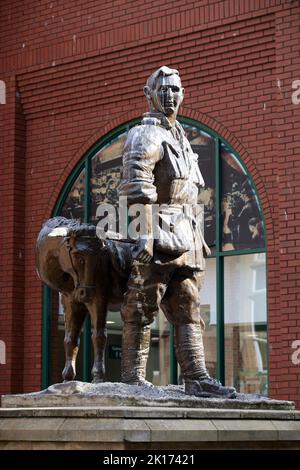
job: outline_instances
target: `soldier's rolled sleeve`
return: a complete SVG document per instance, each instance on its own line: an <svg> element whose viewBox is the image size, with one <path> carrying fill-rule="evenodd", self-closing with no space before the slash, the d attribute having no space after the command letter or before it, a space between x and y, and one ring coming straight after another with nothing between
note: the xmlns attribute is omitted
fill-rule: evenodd
<svg viewBox="0 0 300 470"><path fill-rule="evenodd" d="M137 203L142 204L154 204L157 200L157 191L154 182L154 176L153 172L156 165L162 157L163 153L160 143L155 138L154 126L137 126L129 132L125 145L123 153L123 173L121 182L118 189L119 196L126 196L128 200L129 205Z"/></svg>

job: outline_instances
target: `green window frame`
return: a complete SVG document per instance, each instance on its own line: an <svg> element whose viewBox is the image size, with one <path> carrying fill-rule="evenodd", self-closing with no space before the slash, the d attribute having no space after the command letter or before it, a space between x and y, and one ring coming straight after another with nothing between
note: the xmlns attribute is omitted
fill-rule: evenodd
<svg viewBox="0 0 300 470"><path fill-rule="evenodd" d="M215 202L216 224L216 239L214 253L208 257L216 259L216 311L217 315L216 334L217 379L224 383L225 379L225 334L224 311L224 260L230 256L243 255L261 253L266 253L266 226L260 203L258 191L252 178L240 157L228 142L211 129L195 120L180 116L179 120L181 124L191 126L210 135L214 139L215 147ZM222 215L221 210L222 188L222 170L221 147L222 143L233 154L243 169L257 200L265 235L264 246L259 248L222 251ZM52 216L60 215L64 203L68 194L79 175L85 168L84 203L84 222L89 223L90 205L90 189L91 161L95 154L121 134L128 131L132 127L140 122L140 119L135 119L111 131L91 148L73 171L60 195L53 211ZM51 358L51 289L44 285L43 290L42 371L42 388L50 386ZM83 381L90 381L91 357L91 332L90 317L86 318L83 335ZM170 335L170 383L177 383L177 363L175 357L172 329Z"/></svg>

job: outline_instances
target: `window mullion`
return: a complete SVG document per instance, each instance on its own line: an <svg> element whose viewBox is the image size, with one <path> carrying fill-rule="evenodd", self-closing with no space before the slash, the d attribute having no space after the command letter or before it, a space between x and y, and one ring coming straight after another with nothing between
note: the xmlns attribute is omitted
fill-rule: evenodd
<svg viewBox="0 0 300 470"><path fill-rule="evenodd" d="M224 323L224 258L221 256L217 256L216 261L216 278L217 300L217 376L221 383L225 384L225 342L224 338L225 334Z"/></svg>
<svg viewBox="0 0 300 470"><path fill-rule="evenodd" d="M88 383L91 379L91 324L90 315L87 315L84 323L83 336L83 380ZM85 160L85 174L84 197L84 222L89 224L90 214L90 184L91 164L91 160L88 155Z"/></svg>
<svg viewBox="0 0 300 470"><path fill-rule="evenodd" d="M224 342L224 261L222 256L222 215L221 210L222 188L221 156L220 147L220 140L215 137L215 189L216 225L216 291L217 300L216 298L217 320L216 332L217 342L217 377L223 384L225 380L225 365Z"/></svg>

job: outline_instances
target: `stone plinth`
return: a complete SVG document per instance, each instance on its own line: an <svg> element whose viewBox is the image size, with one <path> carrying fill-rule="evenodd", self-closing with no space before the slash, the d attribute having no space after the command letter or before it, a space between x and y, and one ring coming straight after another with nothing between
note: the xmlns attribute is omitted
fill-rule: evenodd
<svg viewBox="0 0 300 470"><path fill-rule="evenodd" d="M276 449L300 449L300 412L294 410L293 403L277 401L250 395L241 395L235 400L202 399L185 396L181 386L173 386L148 388L134 387L122 384L84 384L79 381L65 384L57 384L44 391L30 394L3 396L0 412L0 449L55 449L124 450L151 449L159 450L251 448Z"/></svg>

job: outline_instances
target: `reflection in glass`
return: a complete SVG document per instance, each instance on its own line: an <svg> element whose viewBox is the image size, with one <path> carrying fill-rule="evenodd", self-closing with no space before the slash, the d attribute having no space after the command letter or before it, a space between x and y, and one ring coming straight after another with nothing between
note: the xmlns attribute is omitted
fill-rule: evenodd
<svg viewBox="0 0 300 470"><path fill-rule="evenodd" d="M165 385L169 383L170 357L170 334L169 323L161 311L158 316L151 325L151 344L147 366L147 370L146 379L156 385ZM121 373L122 335L123 324L119 308L115 304L114 308L110 307L107 318L108 338L106 352L106 381L119 382L121 379Z"/></svg>
<svg viewBox="0 0 300 470"><path fill-rule="evenodd" d="M123 133L105 145L92 159L91 164L90 195L90 222L96 224L98 220L96 215L97 209L100 204L108 203L117 206L118 204L118 199L117 190L121 176L122 156L122 152L127 133Z"/></svg>
<svg viewBox="0 0 300 470"><path fill-rule="evenodd" d="M252 255L230 256L225 258L224 272L225 276L224 284L225 304L225 366L226 384L235 386L239 392L248 393L256 393L267 395L267 375L268 371L267 352L267 324L266 301L266 273L265 254L250 254Z"/></svg>
<svg viewBox="0 0 300 470"><path fill-rule="evenodd" d="M169 384L170 380L170 327L168 322L162 311L160 311L157 317L151 326L151 345L149 357L147 365L147 370L146 379L156 385L165 385Z"/></svg>
<svg viewBox="0 0 300 470"><path fill-rule="evenodd" d="M206 260L206 268L204 284L200 291L201 309L201 316L205 323L205 330L203 336L205 356L207 368L212 377L216 377L217 370L216 359L216 258L210 258Z"/></svg>
<svg viewBox="0 0 300 470"><path fill-rule="evenodd" d="M84 219L84 196L85 174L85 168L80 173L67 196L63 205L60 215L69 219L78 219L82 222Z"/></svg>
<svg viewBox="0 0 300 470"><path fill-rule="evenodd" d="M198 203L204 205L204 235L206 243L211 247L215 246L216 231L215 224L215 143L213 137L198 128L183 124L184 130L193 150L198 156L198 163L206 186L199 191Z"/></svg>
<svg viewBox="0 0 300 470"><path fill-rule="evenodd" d="M238 249L236 250L264 248L264 228L258 201L250 180L238 160L226 146L222 143L221 147L222 175L222 220L223 224L222 231L222 247L223 251Z"/></svg>
<svg viewBox="0 0 300 470"><path fill-rule="evenodd" d="M203 285L200 291L200 299L201 305L200 307L201 317L204 321L205 325L205 329L203 333L203 340L205 355L206 367L211 377L217 377L217 358L216 354L217 350L217 338L216 327L217 323L216 296L216 258L208 258L206 261L206 267L204 281ZM180 367L178 364L178 371L179 383L182 383Z"/></svg>

